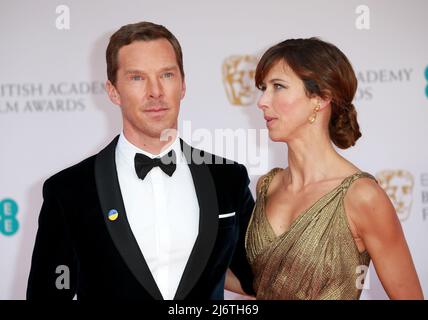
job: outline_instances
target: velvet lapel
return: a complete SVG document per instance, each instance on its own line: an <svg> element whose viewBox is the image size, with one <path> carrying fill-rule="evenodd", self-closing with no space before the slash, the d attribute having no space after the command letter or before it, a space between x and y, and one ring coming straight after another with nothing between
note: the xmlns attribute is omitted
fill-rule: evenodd
<svg viewBox="0 0 428 320"><path fill-rule="evenodd" d="M135 277L150 295L155 299L159 300L163 299L162 295L153 277L129 225L126 214L118 179L115 161L115 151L118 139L118 135L111 143L96 156L95 167L95 177L98 195L100 202L105 223L112 239L117 249ZM112 221L107 217L111 210L117 210L118 215L116 220Z"/></svg>
<svg viewBox="0 0 428 320"><path fill-rule="evenodd" d="M192 148L182 140L180 140L182 150L189 166L193 180L200 209L199 222L199 232L194 246L184 271L174 299L181 300L185 298L195 285L205 268L215 244L218 228L218 205L215 185L210 171L206 163L195 163L195 158L191 155L196 154L199 155L200 150Z"/></svg>

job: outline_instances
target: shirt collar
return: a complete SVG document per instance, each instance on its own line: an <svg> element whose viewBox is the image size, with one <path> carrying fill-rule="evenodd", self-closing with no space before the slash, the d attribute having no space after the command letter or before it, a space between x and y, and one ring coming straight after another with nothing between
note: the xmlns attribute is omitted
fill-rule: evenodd
<svg viewBox="0 0 428 320"><path fill-rule="evenodd" d="M178 133L173 143L156 155L144 150L139 148L130 142L125 136L123 130L119 137L117 145L117 149L122 156L128 161L130 161L133 165L134 161L135 153L140 153L145 155L151 158L161 157L165 155L172 150L174 150L178 158L181 158L181 150L180 139Z"/></svg>

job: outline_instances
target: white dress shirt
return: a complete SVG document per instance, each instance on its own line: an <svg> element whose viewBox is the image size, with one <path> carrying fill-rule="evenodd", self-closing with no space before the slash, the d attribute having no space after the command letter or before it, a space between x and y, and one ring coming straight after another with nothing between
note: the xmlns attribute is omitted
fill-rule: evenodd
<svg viewBox="0 0 428 320"><path fill-rule="evenodd" d="M184 270L198 234L199 224L199 206L193 181L189 167L181 150L180 143L178 136L172 144L158 155L154 155L138 148L129 142L122 131L117 144L115 157L119 183L129 224L141 251L164 299L170 300L174 298L176 292ZM161 157L173 149L177 157L176 169L171 178L158 167L153 168L143 180L139 179L135 171L134 158L136 153L141 153L151 158Z"/></svg>

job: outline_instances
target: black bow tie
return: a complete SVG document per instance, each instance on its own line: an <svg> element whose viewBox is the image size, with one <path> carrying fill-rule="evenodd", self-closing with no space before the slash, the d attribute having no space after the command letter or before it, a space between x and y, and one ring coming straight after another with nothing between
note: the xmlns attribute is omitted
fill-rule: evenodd
<svg viewBox="0 0 428 320"><path fill-rule="evenodd" d="M176 168L176 155L173 149L169 153L160 158L151 158L145 155L138 153L135 154L134 163L136 172L138 177L143 180L152 168L159 166L168 176L172 176Z"/></svg>

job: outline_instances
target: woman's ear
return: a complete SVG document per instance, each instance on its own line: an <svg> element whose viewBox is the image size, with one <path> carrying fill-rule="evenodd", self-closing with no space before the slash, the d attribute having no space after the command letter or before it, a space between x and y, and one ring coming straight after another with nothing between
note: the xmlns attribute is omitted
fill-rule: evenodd
<svg viewBox="0 0 428 320"><path fill-rule="evenodd" d="M331 98L329 97L324 98L324 99L318 96L315 96L312 98L311 99L312 104L313 102L314 108L319 107L319 110L323 110L325 108L330 104L331 100Z"/></svg>

